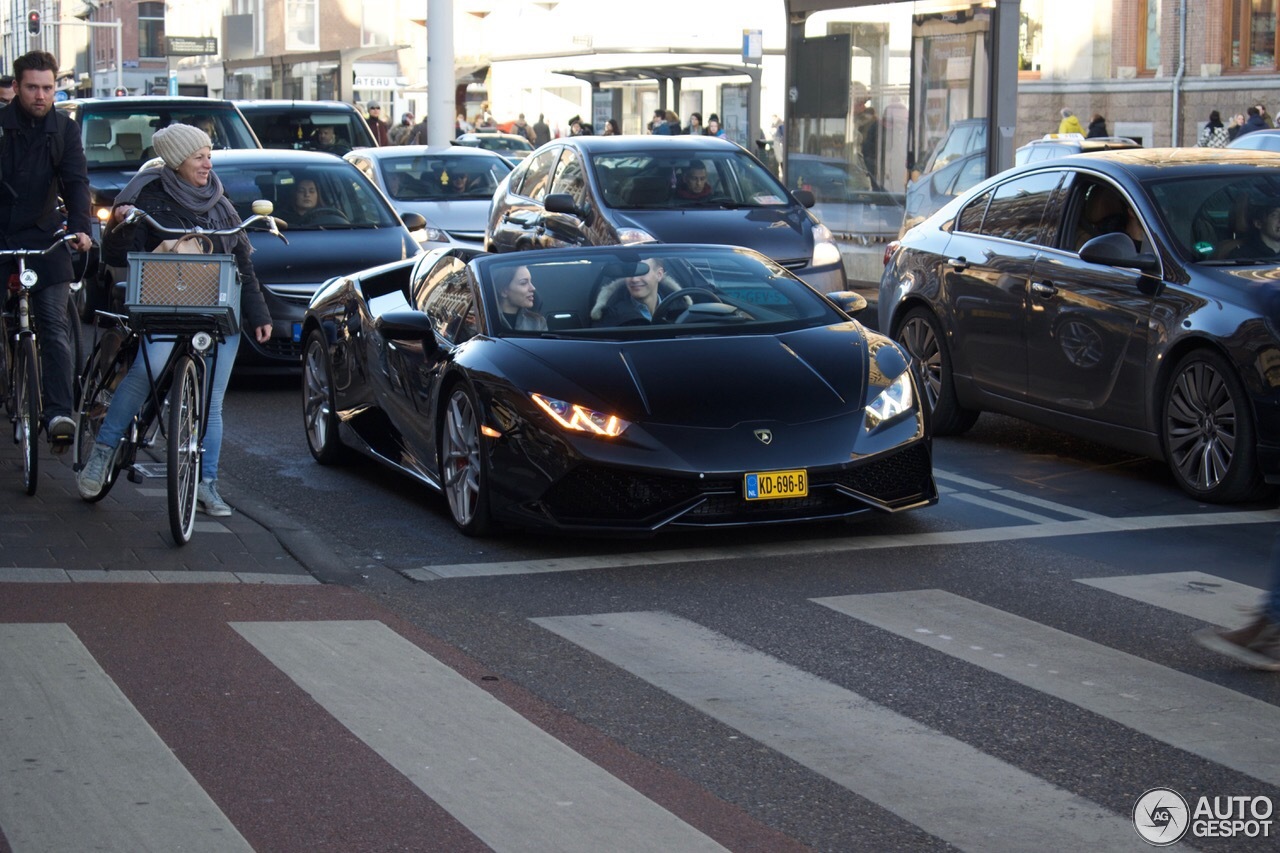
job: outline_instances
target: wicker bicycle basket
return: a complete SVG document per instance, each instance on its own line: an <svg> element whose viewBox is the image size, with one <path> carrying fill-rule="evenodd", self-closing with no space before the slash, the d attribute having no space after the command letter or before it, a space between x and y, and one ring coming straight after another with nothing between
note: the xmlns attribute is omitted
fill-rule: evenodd
<svg viewBox="0 0 1280 853"><path fill-rule="evenodd" d="M225 335L238 331L241 287L233 254L129 253L126 306L134 326L142 330L166 332L181 332L207 329L215 325Z"/></svg>

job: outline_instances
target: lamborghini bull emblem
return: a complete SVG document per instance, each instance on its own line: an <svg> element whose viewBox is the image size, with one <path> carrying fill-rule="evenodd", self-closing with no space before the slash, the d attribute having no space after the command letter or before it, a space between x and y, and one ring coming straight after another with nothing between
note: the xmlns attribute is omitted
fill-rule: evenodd
<svg viewBox="0 0 1280 853"><path fill-rule="evenodd" d="M754 432L755 437L763 444L768 445L773 441L773 435L771 431L767 429L756 429Z"/></svg>

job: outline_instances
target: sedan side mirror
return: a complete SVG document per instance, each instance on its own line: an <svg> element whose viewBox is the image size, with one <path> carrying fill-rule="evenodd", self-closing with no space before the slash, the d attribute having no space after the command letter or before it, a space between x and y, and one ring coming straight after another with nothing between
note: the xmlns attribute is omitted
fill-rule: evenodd
<svg viewBox="0 0 1280 853"><path fill-rule="evenodd" d="M1125 233L1116 232L1092 238L1079 249L1080 258L1090 263L1110 266L1134 268L1144 272L1153 272L1158 270L1160 266L1159 261L1155 254L1148 252L1137 253L1132 239Z"/></svg>
<svg viewBox="0 0 1280 853"><path fill-rule="evenodd" d="M572 195L565 193L553 193L545 197L543 206L549 212L567 214L581 217L582 213L575 203Z"/></svg>
<svg viewBox="0 0 1280 853"><path fill-rule="evenodd" d="M407 229L412 232L425 229L427 224L426 219L420 213L414 212L403 212L401 215L402 220Z"/></svg>
<svg viewBox="0 0 1280 853"><path fill-rule="evenodd" d="M811 190L796 189L791 191L791 194L795 200L805 208L811 208L816 204L816 199Z"/></svg>

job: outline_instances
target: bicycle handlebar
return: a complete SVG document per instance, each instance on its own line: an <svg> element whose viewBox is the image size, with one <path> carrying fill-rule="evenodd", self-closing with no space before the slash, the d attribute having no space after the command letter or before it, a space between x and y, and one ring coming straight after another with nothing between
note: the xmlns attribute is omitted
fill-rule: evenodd
<svg viewBox="0 0 1280 853"><path fill-rule="evenodd" d="M139 221L143 221L160 233L175 237L193 234L208 236L232 236L248 229L250 225L265 221L267 231L278 237L288 246L288 241L279 230L275 219L272 215L255 213L235 227L224 229L205 229L199 226L188 228L169 228L158 223L151 215L140 209L135 207L125 217L121 224L133 224Z"/></svg>
<svg viewBox="0 0 1280 853"><path fill-rule="evenodd" d="M55 242L45 249L12 249L0 250L0 258L11 257L35 257L47 254L60 246L65 246L77 240L77 235L60 232Z"/></svg>

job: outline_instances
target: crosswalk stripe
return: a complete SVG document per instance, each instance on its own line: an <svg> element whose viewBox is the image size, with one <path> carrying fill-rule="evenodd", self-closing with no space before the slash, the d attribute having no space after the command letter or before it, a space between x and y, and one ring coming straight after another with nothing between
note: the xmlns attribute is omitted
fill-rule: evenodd
<svg viewBox="0 0 1280 853"><path fill-rule="evenodd" d="M950 497L957 500L1038 524L1051 523L1057 520L1048 516L1023 509L976 495L961 492L957 492Z"/></svg>
<svg viewBox="0 0 1280 853"><path fill-rule="evenodd" d="M723 850L720 845L582 756L381 623L365 621L324 622L234 622L231 626L326 710L484 842L498 850L589 851L615 849L623 838L628 849L662 851Z"/></svg>
<svg viewBox="0 0 1280 853"><path fill-rule="evenodd" d="M158 850L221 851L252 850L244 838L107 675L67 625L59 624L2 624L0 630L0 740L7 748L0 753L0 828L13 850Z"/></svg>
<svg viewBox="0 0 1280 853"><path fill-rule="evenodd" d="M1247 611L1255 610L1264 591L1257 588L1197 571L1187 571L1126 576L1076 579L1078 583L1091 586L1150 605L1195 618L1208 623L1228 627L1238 627L1248 619Z"/></svg>
<svg viewBox="0 0 1280 853"><path fill-rule="evenodd" d="M1144 849L1131 824L1091 802L858 695L690 621L662 612L635 612L535 618L534 622L830 779L926 831L960 848L987 851L1025 851L1028 841L1053 826L1055 849ZM1018 792L1017 807L1009 806L1012 791Z"/></svg>
<svg viewBox="0 0 1280 853"><path fill-rule="evenodd" d="M1095 517L1076 520L975 529L943 531L898 535L868 535L834 539L792 540L774 544L753 543L739 547L730 546L518 561L432 565L404 571L405 576L423 581L451 578L526 574L747 558L783 557L913 547L950 546L1059 537L1226 525L1274 523L1280 520L1280 513L1275 510L1204 512L1117 518Z"/></svg>
<svg viewBox="0 0 1280 853"><path fill-rule="evenodd" d="M1154 738L1272 784L1280 784L1280 708L1229 689L942 590L921 590L813 599L820 604L1068 702Z"/></svg>

